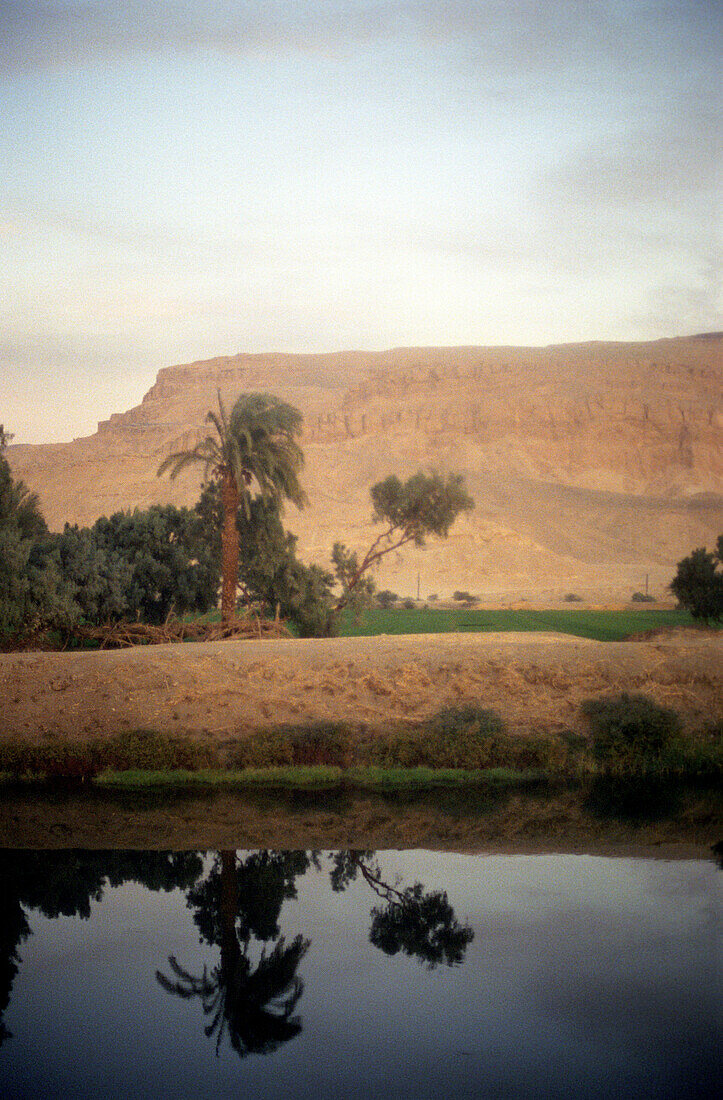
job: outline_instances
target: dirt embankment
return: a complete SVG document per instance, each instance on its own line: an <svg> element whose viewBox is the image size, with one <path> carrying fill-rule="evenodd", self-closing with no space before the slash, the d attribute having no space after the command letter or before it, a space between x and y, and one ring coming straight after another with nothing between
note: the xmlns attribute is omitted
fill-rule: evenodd
<svg viewBox="0 0 723 1100"><path fill-rule="evenodd" d="M453 634L307 640L270 640L166 645L105 652L0 654L1 737L41 738L49 734L90 737L143 728L201 738L239 736L276 723L303 724L321 720L336 721L378 732L416 722L445 705L474 700L501 713L512 731L581 729L580 701L595 695L625 691L640 692L677 710L691 730L720 717L723 709L723 640L712 632L678 631L643 641L603 643L553 634Z"/></svg>

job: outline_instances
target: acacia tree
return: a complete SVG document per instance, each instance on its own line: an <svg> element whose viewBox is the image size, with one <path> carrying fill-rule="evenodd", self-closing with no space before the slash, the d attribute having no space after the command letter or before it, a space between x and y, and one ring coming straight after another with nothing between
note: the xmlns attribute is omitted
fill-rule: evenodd
<svg viewBox="0 0 723 1100"><path fill-rule="evenodd" d="M371 909L370 943L390 956L401 951L410 957L414 957L431 969L442 963L450 967L462 963L468 944L475 938L471 926L460 924L448 899L446 891L427 891L421 883L402 888L398 882L393 885L385 880L374 852L367 850L342 850L333 854L330 875L331 887L336 892L343 891L359 875L383 903Z"/></svg>
<svg viewBox="0 0 723 1100"><path fill-rule="evenodd" d="M426 474L420 471L403 483L395 474L374 485L370 491L373 508L372 522L385 524L383 529L360 560L341 543L334 544L332 558L342 590L333 615L358 601L360 595L370 595L373 588L368 572L382 557L410 543L419 547L424 546L426 538L433 535L439 538L446 538L452 525L461 512L468 511L474 507L474 502L465 489L462 474L449 474L446 478L438 473Z"/></svg>
<svg viewBox="0 0 723 1100"><path fill-rule="evenodd" d="M222 621L227 624L234 617L238 577L239 544L236 519L240 506L246 516L250 516L252 495L256 493L279 502L288 499L300 509L306 504L306 496L299 482L299 476L304 460L298 441L303 420L301 412L272 395L263 393L241 394L228 416L219 392L218 396L219 412L209 411L205 419L214 429L192 448L172 453L162 462L158 470L159 476L169 470L172 479L188 466L199 464L204 466L204 477L216 480L220 487L223 514L222 531Z"/></svg>

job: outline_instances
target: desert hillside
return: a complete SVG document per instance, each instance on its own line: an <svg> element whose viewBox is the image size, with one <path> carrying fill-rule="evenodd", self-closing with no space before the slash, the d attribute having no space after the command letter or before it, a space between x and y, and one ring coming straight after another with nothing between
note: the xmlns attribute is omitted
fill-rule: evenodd
<svg viewBox="0 0 723 1100"><path fill-rule="evenodd" d="M173 483L155 476L159 462L168 452L193 442L219 389L229 403L240 391L269 390L299 407L305 416L306 487L311 504L302 514L289 507L286 519L306 559L325 562L336 538L360 548L371 538L368 486L392 471L404 477L421 467L463 472L476 503L475 511L456 525L448 542L406 552L380 569L376 582L406 595L447 595L459 588L490 600L555 600L572 591L592 601L628 598L648 580L652 595L663 598L676 561L696 545L711 545L723 527L722 470L722 337L718 334L641 343L594 343L535 348L406 348L380 352L343 352L320 355L242 354L163 369L139 406L100 423L96 434L64 444L9 447L12 470L39 494L48 523L59 530L65 522L88 524L100 515L157 502L193 503L199 492L199 478L190 474Z"/></svg>

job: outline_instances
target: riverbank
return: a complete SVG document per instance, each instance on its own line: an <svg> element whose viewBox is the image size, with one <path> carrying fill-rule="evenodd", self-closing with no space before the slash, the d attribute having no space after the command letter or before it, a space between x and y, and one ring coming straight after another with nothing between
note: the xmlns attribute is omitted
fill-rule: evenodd
<svg viewBox="0 0 723 1100"><path fill-rule="evenodd" d="M651 856L676 859L684 855L708 857L721 836L721 799L719 790L700 785L665 784L613 784L600 780L578 785L495 785L484 788L438 788L431 792L309 791L154 789L130 791L17 788L0 799L0 837L5 848L171 849L375 849L434 848L439 850L520 852L563 851L626 856L644 850Z"/></svg>
<svg viewBox="0 0 723 1100"><path fill-rule="evenodd" d="M239 641L167 645L112 651L50 653L30 652L0 654L0 693L3 701L0 740L20 738L39 743L58 737L95 741L124 731L146 729L214 744L284 724L338 723L371 736L416 725L443 707L472 702L501 713L511 734L586 732L580 704L593 696L636 691L678 712L686 730L695 730L720 717L723 694L723 639L716 632L676 630L643 641L599 642L555 634L457 634Z"/></svg>

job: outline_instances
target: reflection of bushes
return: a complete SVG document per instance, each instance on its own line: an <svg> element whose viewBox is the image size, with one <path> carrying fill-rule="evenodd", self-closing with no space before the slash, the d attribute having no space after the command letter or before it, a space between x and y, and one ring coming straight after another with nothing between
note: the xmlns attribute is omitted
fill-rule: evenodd
<svg viewBox="0 0 723 1100"><path fill-rule="evenodd" d="M598 818L640 823L674 818L679 811L682 797L680 788L675 782L648 777L645 781L605 777L600 777L592 781L583 800L584 809Z"/></svg>

